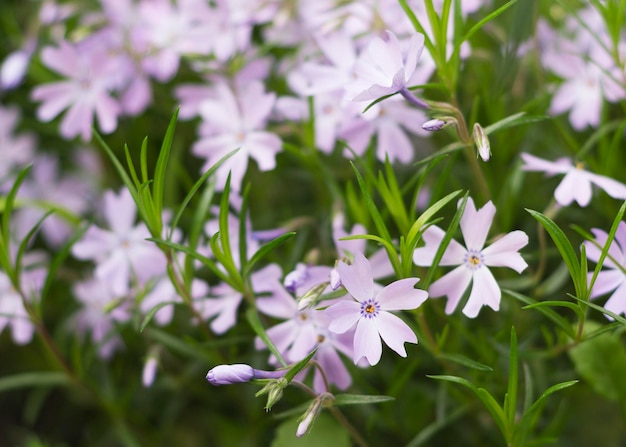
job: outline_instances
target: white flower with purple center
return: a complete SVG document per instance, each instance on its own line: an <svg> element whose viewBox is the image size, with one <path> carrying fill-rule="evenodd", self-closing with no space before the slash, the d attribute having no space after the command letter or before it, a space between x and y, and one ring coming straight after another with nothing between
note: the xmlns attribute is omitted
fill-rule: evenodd
<svg viewBox="0 0 626 447"><path fill-rule="evenodd" d="M443 266L459 266L430 285L429 292L431 297L447 296L448 300L445 310L448 315L455 310L471 282L473 282L469 298L462 312L470 318L476 317L482 306L486 305L497 311L501 301L501 291L493 275L488 267L508 267L520 273L528 266L517 251L528 244L528 236L522 231L516 230L505 235L488 247L484 248L487 235L495 214L496 209L491 200L477 211L471 197L467 202L460 224L462 232L467 248L452 239L438 265ZM438 227L432 225L422 235L425 245L414 251L414 264L421 266L430 266L446 233Z"/></svg>
<svg viewBox="0 0 626 447"><path fill-rule="evenodd" d="M387 345L401 356L406 357L405 342L417 343L417 336L405 322L389 311L408 310L417 308L428 298L427 291L415 289L414 285L418 282L419 278L406 278L392 283L381 289L375 285L370 262L358 251L354 256L354 262L351 266L343 262L339 263L337 269L343 285L354 300L344 300L329 307L325 312L331 320L328 330L340 334L346 332L356 325L354 337L354 364L365 358L370 365L378 364L382 354L381 338Z"/></svg>

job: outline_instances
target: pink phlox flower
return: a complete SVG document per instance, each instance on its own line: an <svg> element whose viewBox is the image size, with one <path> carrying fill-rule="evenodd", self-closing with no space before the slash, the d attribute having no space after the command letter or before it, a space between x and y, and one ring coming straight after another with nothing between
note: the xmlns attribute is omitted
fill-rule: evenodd
<svg viewBox="0 0 626 447"><path fill-rule="evenodd" d="M473 200L469 197L460 223L461 229L466 248L455 240L451 240L439 264L441 266L459 266L433 283L428 290L431 297L448 296L448 301L445 310L448 315L455 310L468 286L472 283L469 299L463 309L463 313L470 318L476 317L483 305L487 305L497 312L500 305L501 291L493 275L488 267L507 267L521 273L528 265L517 251L528 244L528 237L523 231L517 230L504 235L485 249L485 242L495 214L496 208L490 200L480 210L476 209ZM413 260L417 266L430 266L445 234L443 230L436 226L431 226L422 234L425 246L415 249Z"/></svg>
<svg viewBox="0 0 626 447"><path fill-rule="evenodd" d="M13 341L19 345L28 344L32 339L35 328L24 305L23 297L16 290L8 276L0 270L0 334L6 327L10 328ZM38 299L40 291L47 275L47 269L43 264L45 260L43 254L38 252L27 253L22 260L23 269L20 278L20 287L25 294L25 298L30 302Z"/></svg>
<svg viewBox="0 0 626 447"><path fill-rule="evenodd" d="M278 136L264 130L275 101L275 93L266 93L262 82L251 82L234 93L226 84L222 83L215 86L216 98L205 100L200 107L200 114L208 126L204 128L206 133L191 147L194 154L207 160L203 168L204 171L234 149L238 149L237 153L229 158L217 171L217 186L218 190L224 187L228 173L231 172L231 188L236 191L240 191L243 177L246 171L249 157L254 158L262 172L275 168L275 155L281 150L282 142Z"/></svg>
<svg viewBox="0 0 626 447"><path fill-rule="evenodd" d="M11 181L14 171L22 168L29 163L33 161L35 152L35 137L31 134L22 134L16 135L15 131L21 116L17 107L4 107L0 106L0 157L2 161L0 164L0 190L5 190L4 181Z"/></svg>
<svg viewBox="0 0 626 447"><path fill-rule="evenodd" d="M100 49L91 50L62 40L57 48L48 46L42 50L41 57L45 65L68 79L66 80L40 85L33 90L31 95L34 100L42 102L37 111L38 119L45 122L52 120L64 110L69 109L62 120L60 132L62 136L69 139L80 135L83 140L88 141L91 137L91 130L95 114L102 132L107 133L113 132L117 127L117 121L120 110L119 104L111 95L114 85L117 63L107 52Z"/></svg>
<svg viewBox="0 0 626 447"><path fill-rule="evenodd" d="M553 162L537 157L527 153L522 153L521 156L525 164L521 168L526 171L532 171L545 172L549 177L558 174L565 174L565 176L555 190L555 200L562 206L567 206L576 201L581 207L585 207L590 203L592 195L592 189L591 185L594 184L604 190L609 196L619 199L626 200L626 185L623 184L609 177L591 173L582 168L582 164L578 163L575 166L569 158L561 158Z"/></svg>
<svg viewBox="0 0 626 447"><path fill-rule="evenodd" d="M134 225L137 210L130 192L126 189L122 189L119 194L109 191L104 192L104 216L111 230L105 230L93 224L83 236L72 248L73 255L79 259L91 260L96 263L95 275L98 279L108 282L113 293L117 295L125 295L129 290L131 280L144 285L148 280L165 272L166 264L165 256L154 243L145 240L151 236L145 224Z"/></svg>
<svg viewBox="0 0 626 447"><path fill-rule="evenodd" d="M221 283L212 287L210 297L193 301L204 319L213 319L210 325L212 330L217 334L222 334L235 325L237 317L237 311L243 299L243 295L226 283ZM272 293L283 272L277 264L271 264L253 273L250 278L252 289L256 294L268 293Z"/></svg>
<svg viewBox="0 0 626 447"><path fill-rule="evenodd" d="M424 36L420 34L415 34L410 38L407 50L403 47L401 43L393 32L386 31L385 40L375 36L359 55L354 67L355 80L349 88L356 94L351 98L355 101L371 101L387 95L407 90L411 78L416 68L424 46Z"/></svg>
<svg viewBox="0 0 626 447"><path fill-rule="evenodd" d="M212 12L207 2L200 0L181 0L174 2L167 0L142 0L138 7L139 22L132 32L132 38L136 46L143 45L146 49L143 64L145 70L161 82L169 81L178 72L181 56L198 54L203 55L208 55L211 49L212 34L209 25L211 20Z"/></svg>
<svg viewBox="0 0 626 447"><path fill-rule="evenodd" d="M356 365L363 357L372 366L378 363L382 354L381 338L387 345L401 356L406 357L405 342L417 343L417 338L412 329L401 319L390 311L409 310L417 308L428 298L427 291L415 289L414 285L418 282L419 278L407 278L396 281L382 288L376 287L373 278L370 264L362 253L356 252L353 264L349 265L344 262L339 263L338 270L343 285L354 300L344 300L327 308L324 313L330 318L329 331L340 334L345 333L356 325L353 343L354 354L353 359Z"/></svg>
<svg viewBox="0 0 626 447"><path fill-rule="evenodd" d="M67 328L71 331L76 331L79 336L85 337L88 332L91 339L98 347L99 357L106 359L110 358L116 350L122 346L123 342L120 336L115 330L116 323L125 323L130 319L129 302L124 296L114 294L106 281L92 278L75 284L73 288L74 295L81 305L81 309L76 312L68 322Z"/></svg>
<svg viewBox="0 0 626 447"><path fill-rule="evenodd" d="M608 255L605 259L603 265L606 268L600 271L592 287L590 298L594 299L602 295L611 294L609 298L604 305L605 309L616 314L626 314L626 223L620 222L614 238L609 248ZM595 237L594 241L585 241L586 254L588 259L594 262L598 262L602 251L608 239L608 235L605 231L598 229L591 230ZM594 272L588 272L588 282L590 282ZM613 320L608 315L608 319Z"/></svg>

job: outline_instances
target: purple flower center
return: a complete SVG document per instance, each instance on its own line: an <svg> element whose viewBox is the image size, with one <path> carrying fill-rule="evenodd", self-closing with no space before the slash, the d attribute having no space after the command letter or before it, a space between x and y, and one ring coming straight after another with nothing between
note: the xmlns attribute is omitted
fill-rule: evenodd
<svg viewBox="0 0 626 447"><path fill-rule="evenodd" d="M464 265L471 270L476 270L481 267L484 261L484 258L481 252L476 250L471 249L467 251L464 257Z"/></svg>
<svg viewBox="0 0 626 447"><path fill-rule="evenodd" d="M375 299L370 299L366 301L361 303L361 317L366 318L372 318L376 317L380 309L380 305Z"/></svg>

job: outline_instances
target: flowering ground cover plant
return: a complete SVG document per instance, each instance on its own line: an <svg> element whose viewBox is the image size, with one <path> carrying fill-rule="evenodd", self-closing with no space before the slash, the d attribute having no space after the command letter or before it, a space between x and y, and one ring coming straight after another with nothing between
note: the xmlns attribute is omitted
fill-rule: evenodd
<svg viewBox="0 0 626 447"><path fill-rule="evenodd" d="M4 0L0 10L0 446L381 446L623 446L626 442L626 173L626 0L555 0L270 0L43 0L30 2Z"/></svg>

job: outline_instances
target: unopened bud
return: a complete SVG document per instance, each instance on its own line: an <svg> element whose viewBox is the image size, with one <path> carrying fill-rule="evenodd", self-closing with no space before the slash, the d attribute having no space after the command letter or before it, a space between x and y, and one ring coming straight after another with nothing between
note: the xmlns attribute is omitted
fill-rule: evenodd
<svg viewBox="0 0 626 447"><path fill-rule="evenodd" d="M265 411L270 411L274 404L278 402L282 397L284 388L288 385L288 381L283 377L271 381L255 394L256 397L266 394L268 395L267 401L265 407Z"/></svg>
<svg viewBox="0 0 626 447"><path fill-rule="evenodd" d="M150 355L145 362L142 374L142 383L145 388L150 387L154 382L156 375L157 370L158 362L156 355Z"/></svg>
<svg viewBox="0 0 626 447"><path fill-rule="evenodd" d="M428 121L423 124L422 125L422 129L431 132L433 132L441 130L447 123L447 122L437 118Z"/></svg>
<svg viewBox="0 0 626 447"><path fill-rule="evenodd" d="M248 382L253 379L271 379L282 378L285 374L287 370L271 371L257 370L246 364L233 364L229 365L219 365L210 370L207 374L206 378L212 385L217 386L238 383L243 383Z"/></svg>
<svg viewBox="0 0 626 447"><path fill-rule="evenodd" d="M332 290L337 290L342 284L340 276L336 266L331 270L330 275L330 286Z"/></svg>
<svg viewBox="0 0 626 447"><path fill-rule="evenodd" d="M297 307L299 311L306 309L313 306L318 302L320 297L329 284L328 282L323 282L312 287L303 295L298 299L298 305Z"/></svg>
<svg viewBox="0 0 626 447"><path fill-rule="evenodd" d="M244 364L233 364L231 365L219 365L208 371L206 378L212 385L217 386L238 383L244 383L249 381L254 378L254 370L251 366Z"/></svg>
<svg viewBox="0 0 626 447"><path fill-rule="evenodd" d="M479 123L475 123L473 129L473 133L472 135L479 154L483 161L488 161L491 155L490 144L488 137Z"/></svg>
<svg viewBox="0 0 626 447"><path fill-rule="evenodd" d="M298 438L302 436L309 431L315 421L319 415L325 403L332 401L335 398L329 393L323 393L315 398L306 411L302 417L299 424L297 428L296 435Z"/></svg>

